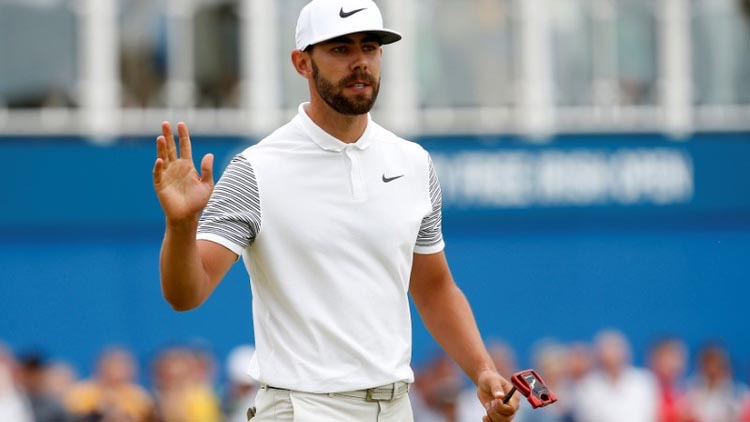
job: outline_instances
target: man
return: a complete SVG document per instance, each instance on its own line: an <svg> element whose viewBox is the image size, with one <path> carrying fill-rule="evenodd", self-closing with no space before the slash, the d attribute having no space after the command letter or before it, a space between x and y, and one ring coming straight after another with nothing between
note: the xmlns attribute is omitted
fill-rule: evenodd
<svg viewBox="0 0 750 422"><path fill-rule="evenodd" d="M53 422L67 422L72 421L72 418L64 408L62 402L58 400L47 391L46 378L48 366L44 357L39 352L32 352L22 356L20 360L21 366L22 382L27 400L36 421Z"/></svg>
<svg viewBox="0 0 750 422"><path fill-rule="evenodd" d="M413 299L428 329L472 380L487 411L484 421L510 421L518 407L518 395L507 405L501 400L512 386L496 370L483 344L467 301L453 281L443 250L440 189L428 154L419 146L395 136L372 121L369 114L379 92L382 45L398 41L402 36L383 27L381 12L372 0L312 0L300 13L291 60L297 72L308 81L311 102L300 105L298 116L259 143L236 156L214 189L210 153L201 160L201 176L194 170L187 126L178 123L180 158L170 124L164 121L158 141L153 183L166 217L166 232L161 251L161 277L164 296L176 310L189 310L203 303L232 265L242 255L251 278L256 349L250 372L261 384L254 421L411 421L413 417L407 393L414 376L410 367L411 337L408 292Z"/></svg>
<svg viewBox="0 0 750 422"><path fill-rule="evenodd" d="M629 342L621 332L613 330L605 330L597 334L594 345L598 368L586 376L581 382L576 391L575 406L576 420L584 422L617 422L626 421L655 422L657 415L657 394L656 383L651 374L642 369L631 366L631 350Z"/></svg>
<svg viewBox="0 0 750 422"><path fill-rule="evenodd" d="M34 415L23 395L17 382L17 375L18 365L13 354L0 342L0 420L4 421L25 422L30 422L34 421Z"/></svg>
<svg viewBox="0 0 750 422"><path fill-rule="evenodd" d="M100 356L97 361L95 373L90 379L76 383L66 395L63 403L75 421L141 421L146 422L154 420L155 409L153 400L147 391L136 382L137 376L137 364L130 351L118 347L105 350Z"/></svg>
<svg viewBox="0 0 750 422"><path fill-rule="evenodd" d="M745 422L750 420L750 410L748 406L750 394L747 386L734 380L731 367L730 359L724 347L718 344L706 344L700 351L698 355L697 372L694 378L690 381L684 401L686 419L692 422L727 421L738 421Z"/></svg>
<svg viewBox="0 0 750 422"><path fill-rule="evenodd" d="M687 364L688 354L687 348L683 341L677 338L666 337L657 340L651 347L648 355L649 368L657 383L657 422L679 422L684 420L682 405L684 401L685 389L683 378Z"/></svg>

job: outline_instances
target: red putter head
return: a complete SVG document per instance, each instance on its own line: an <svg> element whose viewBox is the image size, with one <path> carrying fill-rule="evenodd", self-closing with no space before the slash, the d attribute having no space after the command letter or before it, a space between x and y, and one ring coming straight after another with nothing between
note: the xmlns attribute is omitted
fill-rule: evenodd
<svg viewBox="0 0 750 422"><path fill-rule="evenodd" d="M517 390L526 397L533 408L544 407L557 401L556 397L552 391L548 389L541 377L533 370L528 369L515 373L511 378L511 382L514 386L512 390L508 393L503 401L507 403L512 395Z"/></svg>

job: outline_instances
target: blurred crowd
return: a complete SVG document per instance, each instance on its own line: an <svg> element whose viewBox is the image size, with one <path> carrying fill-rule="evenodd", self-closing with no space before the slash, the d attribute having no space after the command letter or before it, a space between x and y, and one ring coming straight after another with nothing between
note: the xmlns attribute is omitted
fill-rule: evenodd
<svg viewBox="0 0 750 422"><path fill-rule="evenodd" d="M5 347L0 346L0 421L25 422L247 422L247 408L253 405L257 384L246 372L255 349L250 345L241 345L232 350L226 359L224 384L217 386L218 366L212 354L203 347L179 346L164 348L150 363L149 388L139 382L138 363L132 352L124 348L107 348L98 356L92 377L80 380L71 365L63 362L51 362L38 352L19 353L16 357Z"/></svg>
<svg viewBox="0 0 750 422"><path fill-rule="evenodd" d="M534 348L531 364L559 400L551 406L534 409L524 400L515 421L520 422L750 422L750 390L734 376L727 351L719 344L707 344L697 351L693 371L688 371L691 366L688 348L679 338L661 338L648 347L646 368L634 367L629 341L618 331L608 330L599 333L591 344L581 343L565 344L552 340L541 340ZM438 354L416 370L416 382L411 393L416 422L481 422L484 410L477 400L475 389L465 379L452 361L446 355ZM523 368L518 368L513 350L505 344L497 343L491 345L491 353L500 372L507 377Z"/></svg>
<svg viewBox="0 0 750 422"><path fill-rule="evenodd" d="M79 379L71 364L49 360L38 352L13 353L0 345L0 421L35 422L245 422L247 409L253 405L258 385L246 372L255 349L249 345L241 345L232 350L221 366L205 346L176 346L164 348L151 360L148 375L140 378L137 358L126 348L108 348L102 351L89 378ZM552 340L541 340L534 348L531 364L559 399L553 406L534 409L523 399L516 422L750 422L750 390L734 376L727 351L719 344L708 344L697 350L692 364L686 344L678 338L661 338L649 346L645 368L634 366L629 342L621 332L609 330L598 333L592 343L565 344ZM484 412L473 387L447 355L437 353L416 368L416 380L410 393L416 422L480 422ZM490 350L499 371L507 377L519 370L514 352L507 344L492 342Z"/></svg>

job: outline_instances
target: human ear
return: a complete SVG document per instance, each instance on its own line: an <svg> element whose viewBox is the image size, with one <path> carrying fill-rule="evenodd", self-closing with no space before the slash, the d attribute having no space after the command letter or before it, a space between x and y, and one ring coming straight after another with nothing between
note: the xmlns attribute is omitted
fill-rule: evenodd
<svg viewBox="0 0 750 422"><path fill-rule="evenodd" d="M307 79L308 79L312 76L312 72L311 59L309 54L303 51L299 50L294 50L291 54L291 60L296 71L299 74Z"/></svg>

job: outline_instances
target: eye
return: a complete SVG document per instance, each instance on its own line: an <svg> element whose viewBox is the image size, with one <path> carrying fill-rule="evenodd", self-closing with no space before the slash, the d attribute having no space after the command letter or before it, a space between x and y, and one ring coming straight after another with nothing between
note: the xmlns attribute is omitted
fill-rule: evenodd
<svg viewBox="0 0 750 422"><path fill-rule="evenodd" d="M348 47L344 45L340 45L332 48L331 51L335 53L345 53L348 51Z"/></svg>
<svg viewBox="0 0 750 422"><path fill-rule="evenodd" d="M375 43L371 43L373 44L365 44L363 47L363 51L367 52L371 52L375 51L379 48L379 44Z"/></svg>

